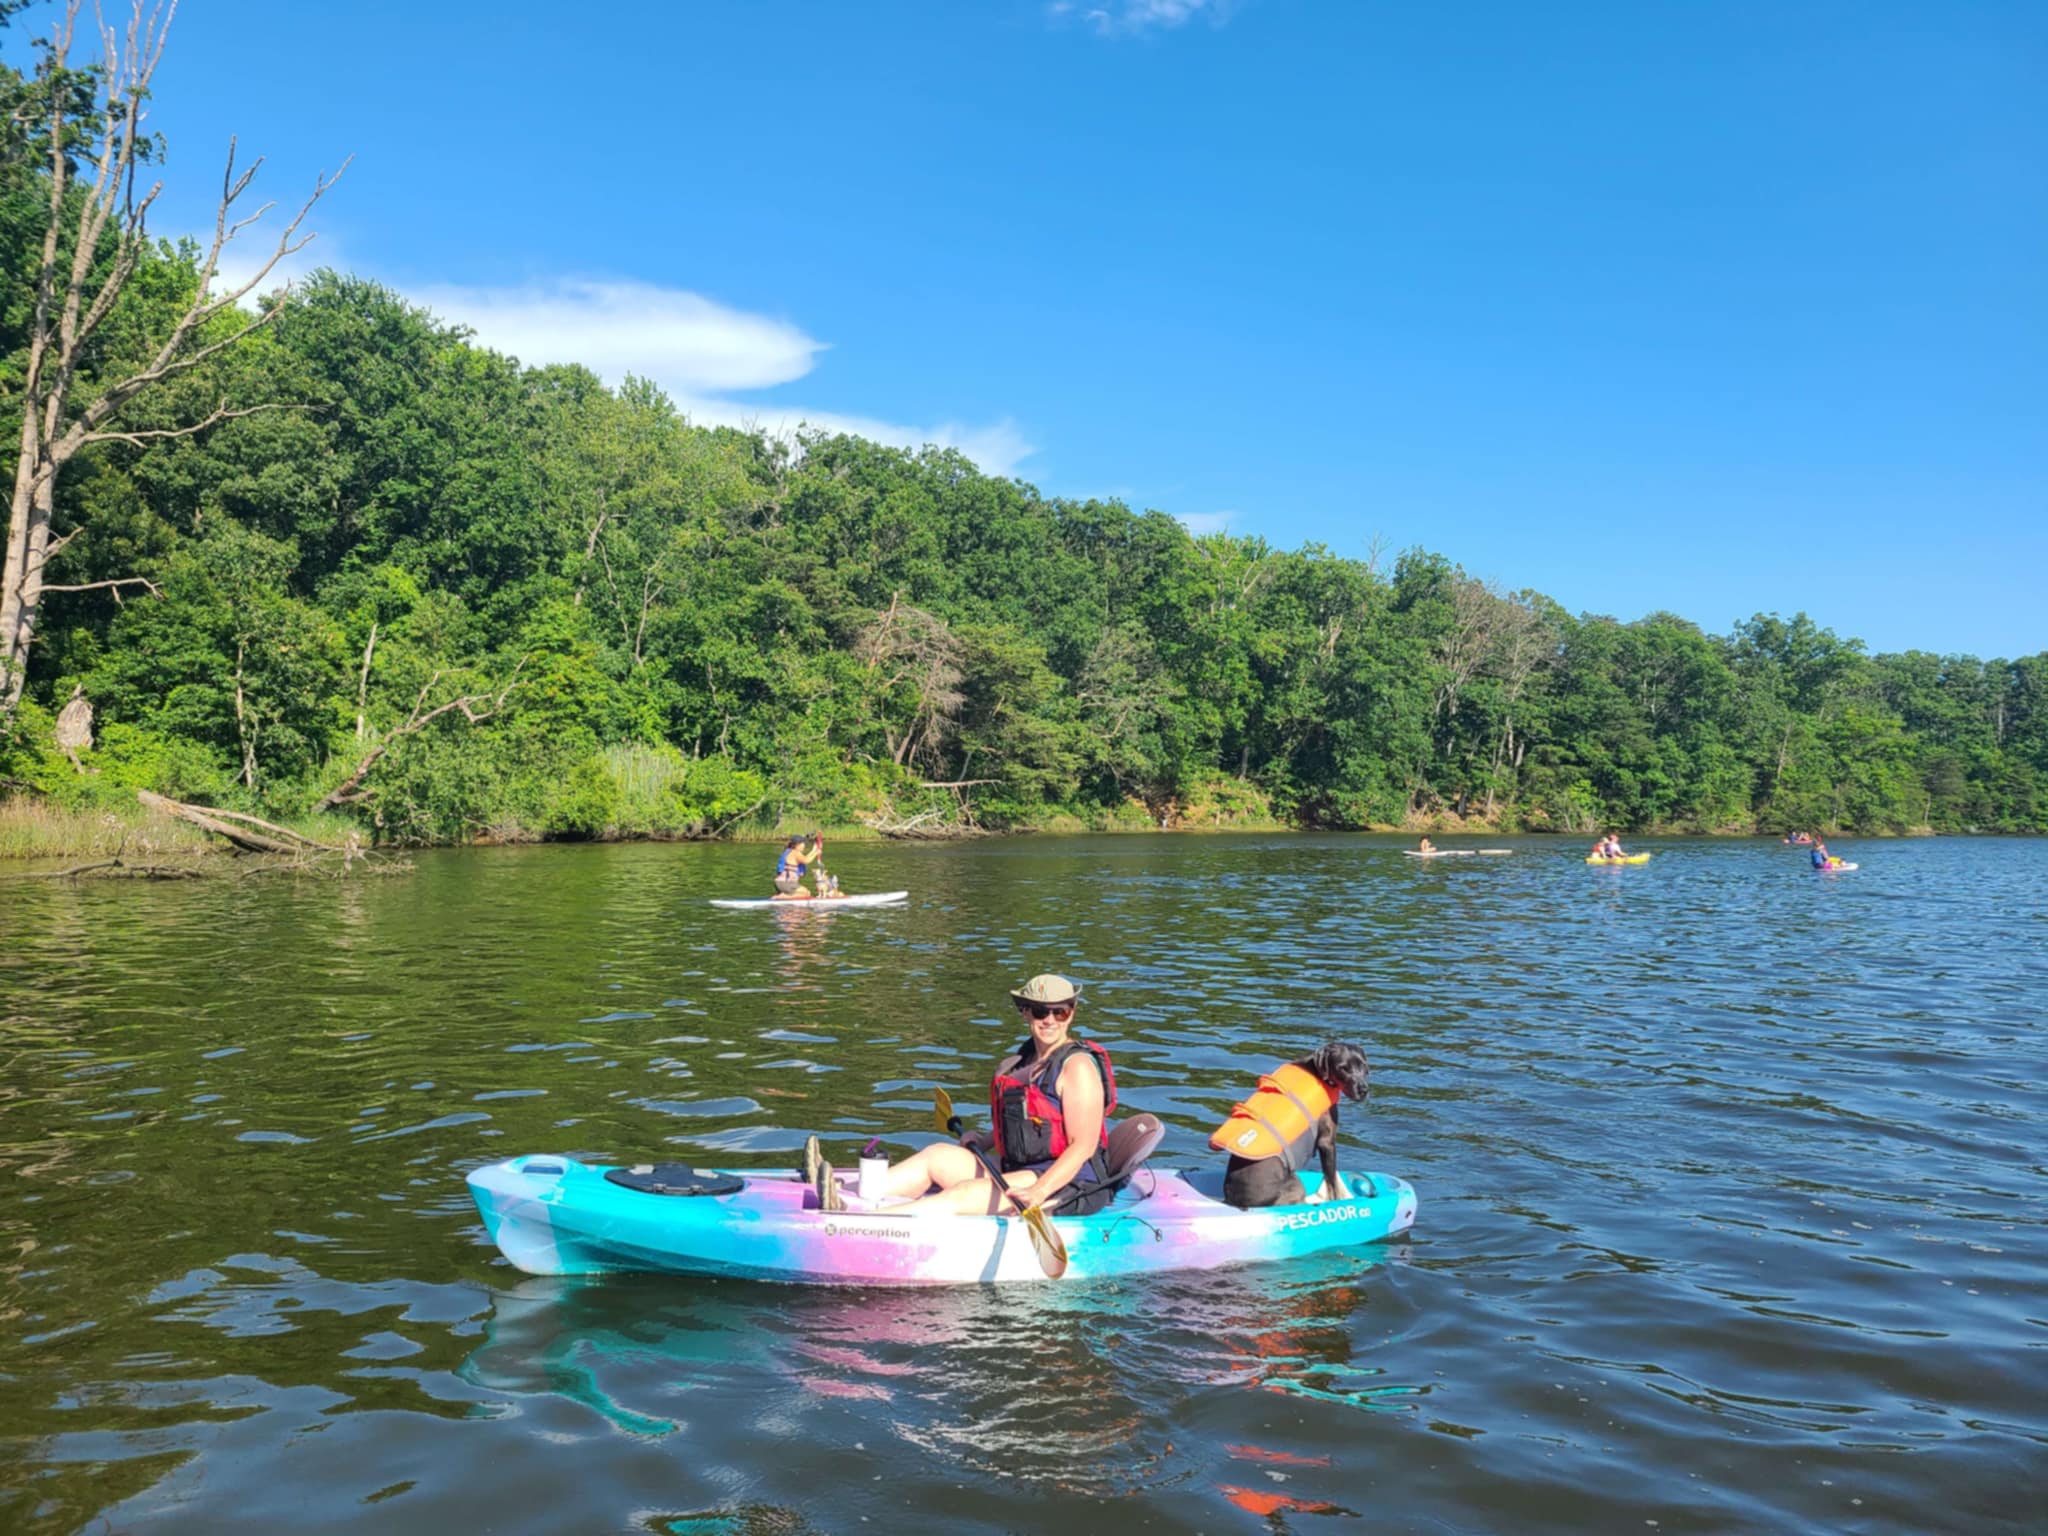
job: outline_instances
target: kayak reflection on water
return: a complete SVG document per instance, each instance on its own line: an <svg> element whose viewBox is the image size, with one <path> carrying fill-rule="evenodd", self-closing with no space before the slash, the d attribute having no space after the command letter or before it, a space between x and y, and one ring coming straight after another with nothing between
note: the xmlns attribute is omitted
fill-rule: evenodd
<svg viewBox="0 0 2048 1536"><path fill-rule="evenodd" d="M503 1400L503 1410L549 1418L534 1399L573 1402L625 1434L655 1440L685 1433L707 1469L764 1437L832 1446L862 1442L882 1475L940 1456L969 1469L1115 1495L1216 1470L1227 1456L1243 1460L1251 1429L1237 1413L1212 1446L1187 1429L1184 1403L1229 1388L1304 1396L1371 1409L1415 1409L1427 1386L1393 1381L1369 1357L1390 1326L1378 1313L1400 1294L1378 1272L1400 1273L1408 1248L1364 1243L1351 1251L1313 1255L1285 1272L1247 1270L1160 1277L1142 1284L1090 1283L1034 1288L1023 1313L1009 1292L980 1287L934 1290L803 1288L632 1275L597 1280L528 1278L494 1294L481 1341L456 1372L471 1389ZM1019 1330L1029 1335L1034 1378L1059 1384L1058 1391L1018 1391Z"/></svg>

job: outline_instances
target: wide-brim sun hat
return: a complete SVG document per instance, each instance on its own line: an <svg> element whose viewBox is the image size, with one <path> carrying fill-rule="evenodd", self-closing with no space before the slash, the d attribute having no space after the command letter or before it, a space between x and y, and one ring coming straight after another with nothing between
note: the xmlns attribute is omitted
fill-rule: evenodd
<svg viewBox="0 0 2048 1536"><path fill-rule="evenodd" d="M1034 976L1020 988L1012 990L1010 994L1016 1001L1049 1004L1072 1003L1078 1001L1078 990L1072 982L1063 976L1048 973Z"/></svg>

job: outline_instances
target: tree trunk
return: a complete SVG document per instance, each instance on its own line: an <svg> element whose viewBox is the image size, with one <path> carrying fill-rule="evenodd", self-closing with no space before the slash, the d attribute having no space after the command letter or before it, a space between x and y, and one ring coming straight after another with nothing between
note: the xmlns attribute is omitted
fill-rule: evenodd
<svg viewBox="0 0 2048 1536"><path fill-rule="evenodd" d="M137 790L137 799L146 808L185 821L222 837L243 851L298 856L311 851L338 852L338 848L306 838L288 829L249 815L196 806L172 800L147 790Z"/></svg>
<svg viewBox="0 0 2048 1536"><path fill-rule="evenodd" d="M48 537L48 517L36 511L32 492L35 427L32 417L25 414L21 458L11 503L5 567L0 567L0 719L11 718L25 687L29 649L33 642L42 586L41 570Z"/></svg>
<svg viewBox="0 0 2048 1536"><path fill-rule="evenodd" d="M366 708L367 680L378 635L378 623L373 621L364 655L359 679L358 706L355 734L357 740L362 740L366 733Z"/></svg>
<svg viewBox="0 0 2048 1536"><path fill-rule="evenodd" d="M242 777L245 787L255 790L256 768L254 728L248 723L243 682L246 642L238 642L234 682L235 715L243 765Z"/></svg>

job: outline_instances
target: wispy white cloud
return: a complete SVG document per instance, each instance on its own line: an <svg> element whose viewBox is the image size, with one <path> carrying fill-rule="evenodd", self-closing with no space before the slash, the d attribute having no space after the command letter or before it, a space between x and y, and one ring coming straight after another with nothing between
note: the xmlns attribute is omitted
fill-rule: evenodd
<svg viewBox="0 0 2048 1536"><path fill-rule="evenodd" d="M805 376L825 346L788 322L733 309L694 293L631 281L564 280L509 289L433 285L409 289L409 295L444 317L472 328L487 344L531 364L578 362L613 382L629 371L656 380L674 394L769 387Z"/></svg>
<svg viewBox="0 0 2048 1536"><path fill-rule="evenodd" d="M692 292L640 282L567 279L505 288L436 285L409 287L407 296L472 329L483 344L512 354L527 364L580 363L614 386L630 373L655 381L690 418L702 424L742 426L786 436L805 426L859 434L880 442L912 448L933 444L957 448L990 474L1009 475L1034 449L1014 421L909 423L777 402L751 401L733 393L790 383L809 374L827 345L788 321L733 308Z"/></svg>
<svg viewBox="0 0 2048 1536"><path fill-rule="evenodd" d="M1218 27L1225 24L1237 8L1238 0L1095 0L1051 0L1046 14L1062 22L1080 22L1101 36L1131 35L1150 31L1176 29L1199 17Z"/></svg>
<svg viewBox="0 0 2048 1536"><path fill-rule="evenodd" d="M1196 537L1226 532L1231 521L1238 513L1232 510L1210 512L1174 514L1178 520Z"/></svg>
<svg viewBox="0 0 2048 1536"><path fill-rule="evenodd" d="M472 330L481 343L533 365L580 363L614 386L629 373L655 381L687 417L701 424L735 426L790 438L804 428L855 434L886 444L914 449L932 445L958 449L990 475L1007 476L1037 450L1011 417L978 424L949 419L929 424L903 423L865 415L734 397L733 392L768 388L806 377L828 346L791 322L726 306L694 292L635 281L578 278L502 287L398 284L406 298ZM321 267L345 267L337 242L322 239L277 262L251 294L250 300L294 283ZM229 244L217 269L214 292L231 291L255 275L275 244Z"/></svg>
<svg viewBox="0 0 2048 1536"><path fill-rule="evenodd" d="M985 426L948 421L929 426L907 425L858 415L723 398L674 395L678 408L699 425L722 425L762 431L774 436L791 437L804 428L847 433L890 445L914 449L929 445L958 449L985 472L999 477L1012 475L1020 462L1037 450L1009 417Z"/></svg>

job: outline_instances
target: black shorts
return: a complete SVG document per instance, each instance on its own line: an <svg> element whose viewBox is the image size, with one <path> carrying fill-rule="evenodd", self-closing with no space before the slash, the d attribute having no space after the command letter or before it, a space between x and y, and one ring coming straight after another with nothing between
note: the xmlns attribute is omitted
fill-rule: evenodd
<svg viewBox="0 0 2048 1536"><path fill-rule="evenodd" d="M1054 1196L1050 1206L1051 1214L1062 1217L1091 1215L1103 1209L1113 1201L1117 1192L1116 1188L1097 1181L1097 1169L1091 1162L1073 1182ZM1035 1166L1033 1171L1042 1173L1051 1163Z"/></svg>

